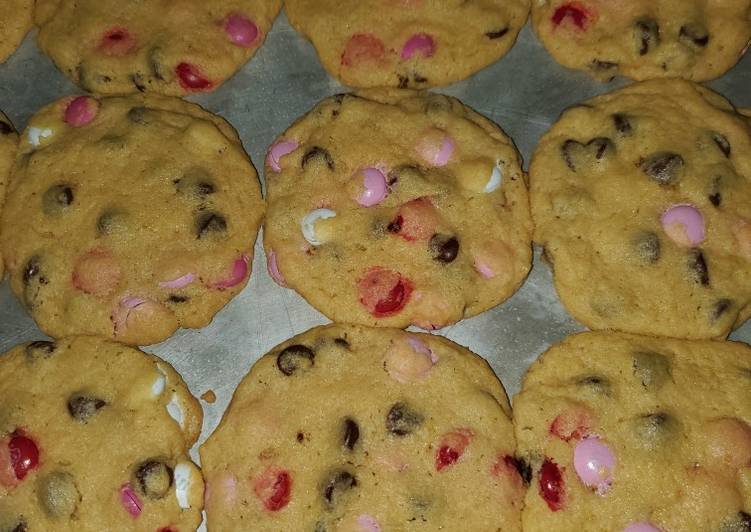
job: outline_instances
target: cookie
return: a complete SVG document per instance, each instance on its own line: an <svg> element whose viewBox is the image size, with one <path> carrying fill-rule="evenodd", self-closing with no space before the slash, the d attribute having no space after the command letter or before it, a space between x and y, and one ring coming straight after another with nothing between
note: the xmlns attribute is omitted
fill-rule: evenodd
<svg viewBox="0 0 751 532"><path fill-rule="evenodd" d="M325 69L342 83L355 87L381 87L420 88L445 85L465 78L501 58L511 49L528 16L530 0L507 0L434 2L422 0L347 0L286 0L285 8L290 24L312 42Z"/></svg>
<svg viewBox="0 0 751 532"><path fill-rule="evenodd" d="M281 6L281 0L213 0L209 2L199 0L130 2L114 0L36 0L35 21L39 28L38 45L70 79L87 91L104 94L122 94L136 92L155 92L168 95L182 95L213 90L234 74L261 46Z"/></svg>
<svg viewBox="0 0 751 532"><path fill-rule="evenodd" d="M652 80L602 95L566 111L540 141L530 165L531 198L536 242L544 246L553 268L556 288L565 308L588 327L681 338L721 338L749 317L751 293L751 124L740 117L728 101L706 88L682 80Z"/></svg>
<svg viewBox="0 0 751 532"><path fill-rule="evenodd" d="M4 0L3 5L3 13L0 19L0 64L6 61L10 55L14 52L21 43L33 24L32 15L34 4L34 0Z"/></svg>
<svg viewBox="0 0 751 532"><path fill-rule="evenodd" d="M600 332L577 334L550 348L529 368L520 392L514 399L514 421L520 461L530 466L533 478L525 499L523 522L524 531L562 530L645 532L674 531L746 531L751 525L751 351L744 343L661 339L625 334Z"/></svg>
<svg viewBox="0 0 751 532"><path fill-rule="evenodd" d="M346 325L332 325L311 329L281 344L259 360L239 386L219 426L199 450L207 484L206 508L209 530L246 530L250 522L257 531L299 530L324 531L435 530L520 531L521 500L524 494L523 479L516 466L509 405L502 386L486 362L466 349L439 336L407 333L400 330Z"/></svg>
<svg viewBox="0 0 751 532"><path fill-rule="evenodd" d="M0 110L0 214L2 211L2 207L4 202L7 183L13 163L18 145L18 136L13 126L7 117ZM2 248L0 245L0 280L2 280L4 272L4 268L2 258Z"/></svg>
<svg viewBox="0 0 751 532"><path fill-rule="evenodd" d="M135 96L97 99L85 96L65 98L49 105L33 116L22 137L0 230L11 287L44 332L54 337L76 334L94 334L133 344L151 344L167 338L179 327L197 328L208 324L216 312L243 288L249 276L254 243L264 209L256 173L231 125L194 104L158 96Z"/></svg>
<svg viewBox="0 0 751 532"><path fill-rule="evenodd" d="M622 75L637 80L670 77L680 77L696 81L704 81L721 76L736 64L745 51L751 39L751 0L724 0L716 3L703 0L632 0L621 2L606 0L537 0L532 2L532 23L536 33L550 54L562 65L586 71L596 78L603 80Z"/></svg>
<svg viewBox="0 0 751 532"><path fill-rule="evenodd" d="M99 532L104 530L178 532L195 531L200 522L203 503L203 482L200 471L190 460L187 450L196 442L202 422L202 409L181 378L169 364L156 357L110 341L88 337L70 337L54 342L40 341L18 346L0 357L0 530L17 532L42 530L53 531Z"/></svg>
<svg viewBox="0 0 751 532"><path fill-rule="evenodd" d="M453 98L399 89L381 89L327 98L291 127L268 150L265 172L269 211L263 235L270 275L280 284L297 290L314 306L334 321L400 327L414 324L427 329L439 328L493 307L513 294L529 271L531 259L531 229L526 182L519 155L511 140L495 125Z"/></svg>

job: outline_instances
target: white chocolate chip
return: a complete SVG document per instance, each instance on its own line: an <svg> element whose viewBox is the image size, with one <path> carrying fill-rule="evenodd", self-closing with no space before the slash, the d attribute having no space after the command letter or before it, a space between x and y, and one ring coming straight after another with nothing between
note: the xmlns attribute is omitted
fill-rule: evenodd
<svg viewBox="0 0 751 532"><path fill-rule="evenodd" d="M322 243L317 237L315 229L315 225L319 220L324 219L332 218L336 216L336 212L329 209L322 208L320 209L316 209L307 214L303 219L301 223L301 227L304 238L313 246L320 246Z"/></svg>
<svg viewBox="0 0 751 532"><path fill-rule="evenodd" d="M156 366L160 374L157 377L153 383L151 388L152 396L157 397L163 393L166 386L166 374L158 364Z"/></svg>
<svg viewBox="0 0 751 532"><path fill-rule="evenodd" d="M190 489L192 482L192 467L186 463L178 463L174 470L175 493L179 506L184 509L190 508L190 504L188 498Z"/></svg>
<svg viewBox="0 0 751 532"><path fill-rule="evenodd" d="M490 177L484 189L484 193L489 193L495 191L500 187L503 176L501 168L501 161L498 161L494 166Z"/></svg>
<svg viewBox="0 0 751 532"><path fill-rule="evenodd" d="M49 128L28 127L28 139L31 144L36 147L40 146L42 138L50 138L53 134L53 130Z"/></svg>
<svg viewBox="0 0 751 532"><path fill-rule="evenodd" d="M172 397L166 407L166 408L170 416L178 423L181 428L183 427L184 419L183 411L176 393Z"/></svg>

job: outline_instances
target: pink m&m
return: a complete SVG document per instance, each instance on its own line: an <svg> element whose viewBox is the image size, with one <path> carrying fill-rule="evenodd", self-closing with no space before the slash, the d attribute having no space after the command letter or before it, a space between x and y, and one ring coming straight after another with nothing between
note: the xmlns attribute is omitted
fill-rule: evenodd
<svg viewBox="0 0 751 532"><path fill-rule="evenodd" d="M159 287L166 288L181 288L190 284L194 281L195 277L194 273L188 273L181 276L177 277L173 279L162 281L158 283Z"/></svg>
<svg viewBox="0 0 751 532"><path fill-rule="evenodd" d="M242 47L249 48L253 46L257 39L259 34L258 28L254 22L242 15L235 13L230 15L225 19L224 28L231 43Z"/></svg>
<svg viewBox="0 0 751 532"><path fill-rule="evenodd" d="M671 207L664 212L661 217L661 222L664 230L671 240L682 246L691 247L697 246L703 242L705 238L705 225L704 218L700 211L695 207L688 204L679 204Z"/></svg>
<svg viewBox="0 0 751 532"><path fill-rule="evenodd" d="M283 275L278 268L277 257L276 253L271 249L267 254L267 269L269 273L272 278L279 286L283 287L287 287L286 281Z"/></svg>
<svg viewBox="0 0 751 532"><path fill-rule="evenodd" d="M367 514L363 514L357 517L357 524L360 530L364 532L380 532L381 530L380 526L378 522L373 516Z"/></svg>
<svg viewBox="0 0 751 532"><path fill-rule="evenodd" d="M280 167L281 158L296 150L300 144L294 140L280 140L272 145L268 150L266 160L266 165L270 167L273 171L277 173L281 172L281 165Z"/></svg>
<svg viewBox="0 0 751 532"><path fill-rule="evenodd" d="M609 490L613 480L612 473L616 463L616 458L610 448L597 437L589 437L578 442L574 449L574 467L577 474L583 483L589 487L596 488L598 494L602 495Z"/></svg>
<svg viewBox="0 0 751 532"><path fill-rule="evenodd" d="M450 160L455 149L455 144L452 138L445 132L439 129L429 129L417 143L416 150L419 156L428 164L435 167L441 167L446 165Z"/></svg>
<svg viewBox="0 0 751 532"><path fill-rule="evenodd" d="M249 268L250 256L242 255L234 261L232 266L232 270L227 277L211 284L210 287L220 290L233 287L241 283L247 276Z"/></svg>
<svg viewBox="0 0 751 532"><path fill-rule="evenodd" d="M422 340L415 336L408 336L404 342L400 341L394 344L385 355L384 366L390 377L403 384L415 382L426 378L434 365L438 362L438 357Z"/></svg>
<svg viewBox="0 0 751 532"><path fill-rule="evenodd" d="M365 207L370 207L379 204L385 199L388 194L388 186L386 178L382 171L376 168L369 167L361 170L357 175L362 177L362 184L364 188L363 192L355 199L359 204Z"/></svg>
<svg viewBox="0 0 751 532"><path fill-rule="evenodd" d="M120 501L124 509L134 518L139 517L142 511L143 503L129 484L124 484L120 489Z"/></svg>
<svg viewBox="0 0 751 532"><path fill-rule="evenodd" d="M418 33L409 38L404 45L401 54L401 58L404 60L408 60L417 54L425 58L431 57L435 52L435 43L433 38L429 34L423 33Z"/></svg>
<svg viewBox="0 0 751 532"><path fill-rule="evenodd" d="M95 118L98 113L100 105L96 99L88 96L80 96L73 99L68 105L65 110L64 117L64 121L69 125L73 127L81 127L87 125Z"/></svg>
<svg viewBox="0 0 751 532"><path fill-rule="evenodd" d="M630 524L625 528L623 532L661 532L661 530L650 523L646 522L635 522Z"/></svg>

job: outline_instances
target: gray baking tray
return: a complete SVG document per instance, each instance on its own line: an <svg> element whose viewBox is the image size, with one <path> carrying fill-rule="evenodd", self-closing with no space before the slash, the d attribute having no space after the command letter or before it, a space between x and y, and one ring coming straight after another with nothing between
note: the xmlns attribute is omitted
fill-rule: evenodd
<svg viewBox="0 0 751 532"><path fill-rule="evenodd" d="M202 402L205 414L201 443L217 425L238 383L257 359L283 340L328 321L293 291L276 286L266 271L261 238L256 243L253 274L246 288L219 313L208 327L198 330L180 330L167 341L144 349L166 359L180 372L196 397L211 389L216 393L216 403ZM256 167L262 172L266 147L294 121L324 97L348 90L324 73L311 44L294 31L282 13L269 34L265 45L243 69L215 92L190 98L229 120L238 131ZM586 74L562 68L547 54L527 24L508 56L464 81L437 91L457 97L498 124L514 139L525 160L525 167L538 140L566 106L629 83L621 78L605 84L592 80ZM437 332L487 358L511 397L518 391L525 369L550 345L583 327L570 317L559 303L548 267L542 263L537 248L533 270L523 287L505 304ZM34 31L10 60L0 67L0 106L20 131L37 109L56 98L79 92L36 47ZM0 284L0 354L18 343L45 337L10 292L7 281ZM729 74L708 84L740 107L751 107L751 52ZM751 321L732 334L731 338L751 342Z"/></svg>

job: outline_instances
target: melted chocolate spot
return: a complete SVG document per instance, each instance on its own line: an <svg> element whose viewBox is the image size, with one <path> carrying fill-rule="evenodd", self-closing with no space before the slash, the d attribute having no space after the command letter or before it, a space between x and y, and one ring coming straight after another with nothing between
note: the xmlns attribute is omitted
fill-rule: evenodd
<svg viewBox="0 0 751 532"><path fill-rule="evenodd" d="M332 474L324 485L323 494L325 502L329 508L335 507L346 493L352 489L358 486L358 482L355 476L345 470L338 470Z"/></svg>
<svg viewBox="0 0 751 532"><path fill-rule="evenodd" d="M636 20L634 24L634 34L639 55L644 56L660 44L659 26L656 20L648 17L644 17Z"/></svg>
<svg viewBox="0 0 751 532"><path fill-rule="evenodd" d="M389 432L400 437L408 435L415 431L422 423L424 419L422 415L413 410L405 402L397 402L392 406L387 415L386 420L386 427Z"/></svg>
<svg viewBox="0 0 751 532"><path fill-rule="evenodd" d="M197 235L197 239L200 239L219 234L224 234L227 229L227 221L221 214L209 211L200 213L196 218L195 229Z"/></svg>
<svg viewBox="0 0 751 532"><path fill-rule="evenodd" d="M152 459L144 462L139 465L134 472L133 477L133 484L139 493L150 499L155 500L162 499L168 492L173 482L173 470L161 460Z"/></svg>
<svg viewBox="0 0 751 532"><path fill-rule="evenodd" d="M696 23L689 23L682 26L679 31L679 40L685 44L702 48L706 47L709 41L710 37L706 29L703 25Z"/></svg>
<svg viewBox="0 0 751 532"><path fill-rule="evenodd" d="M506 35L509 31L509 27L506 27L495 30L492 30L485 33L485 36L489 39L493 40L501 38Z"/></svg>
<svg viewBox="0 0 751 532"><path fill-rule="evenodd" d="M456 258L460 250L459 242L456 237L448 235L434 234L431 238L429 244L429 250L433 259L433 260L446 264L453 262Z"/></svg>
<svg viewBox="0 0 751 532"><path fill-rule="evenodd" d="M667 152L660 152L654 154L647 158L640 161L639 166L642 171L661 185L670 185L677 181L685 164L683 158L678 154Z"/></svg>
<svg viewBox="0 0 751 532"><path fill-rule="evenodd" d="M622 136L629 136L632 134L633 130L631 123L628 117L624 114L617 113L613 115L613 119L615 127L618 133Z"/></svg>
<svg viewBox="0 0 751 532"><path fill-rule="evenodd" d="M710 278L707 264L703 252L700 250L692 250L690 253L687 265L689 270L689 273L693 281L706 287L710 286Z"/></svg>
<svg viewBox="0 0 751 532"><path fill-rule="evenodd" d="M348 417L344 419L343 428L343 437L342 439L344 447L350 450L353 450L358 441L360 436L360 432L358 424L351 418Z"/></svg>
<svg viewBox="0 0 751 532"><path fill-rule="evenodd" d="M290 376L299 371L304 372L310 369L314 366L315 358L315 352L306 346L297 344L287 347L278 354L276 363L279 370L285 375Z"/></svg>
<svg viewBox="0 0 751 532"><path fill-rule="evenodd" d="M732 148L729 142L726 137L719 133L712 133L712 138L716 145L722 152L726 158L730 158L732 150Z"/></svg>
<svg viewBox="0 0 751 532"><path fill-rule="evenodd" d="M323 148L316 146L314 146L305 153L302 159L301 165L304 170L310 163L317 163L324 162L327 167L330 171L333 171L335 167L334 161L329 151Z"/></svg>
<svg viewBox="0 0 751 532"><path fill-rule="evenodd" d="M81 423L85 424L102 408L108 404L103 400L95 397L79 394L74 394L68 401L67 407L72 418Z"/></svg>
<svg viewBox="0 0 751 532"><path fill-rule="evenodd" d="M26 357L29 362L35 362L41 359L47 359L53 354L57 347L56 343L49 341L34 341L27 345L25 349Z"/></svg>

